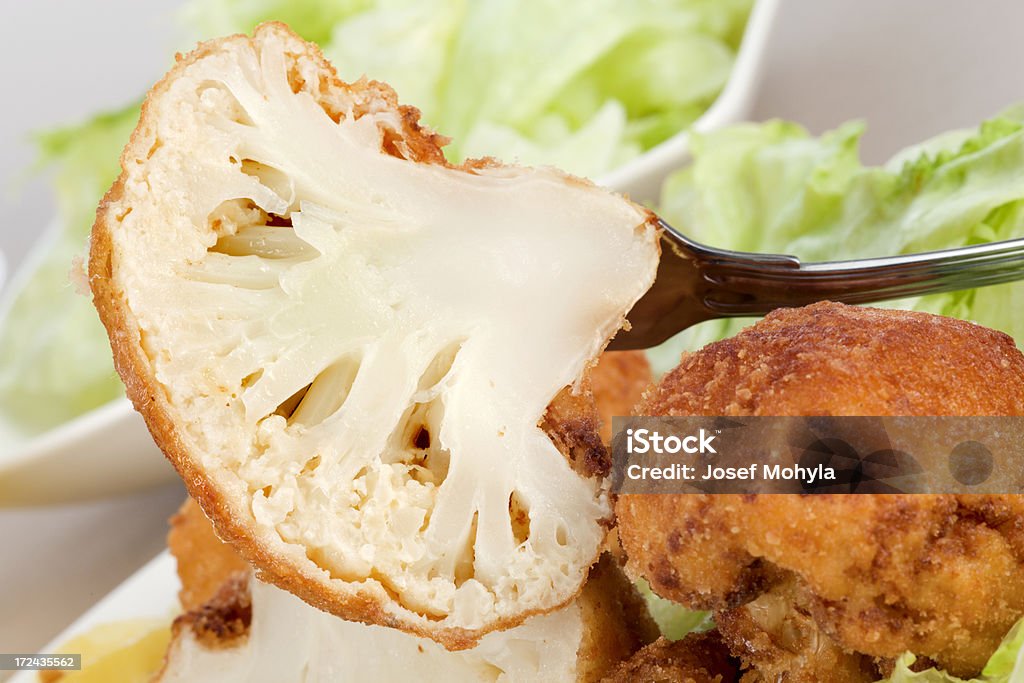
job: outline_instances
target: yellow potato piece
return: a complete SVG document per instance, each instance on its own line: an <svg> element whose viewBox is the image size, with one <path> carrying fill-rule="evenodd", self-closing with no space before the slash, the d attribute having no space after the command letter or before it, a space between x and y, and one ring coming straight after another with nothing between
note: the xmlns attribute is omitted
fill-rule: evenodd
<svg viewBox="0 0 1024 683"><path fill-rule="evenodd" d="M87 632L70 640L59 648L59 653L82 653L82 669L78 671L44 673L39 677L46 683L57 681L61 683L147 683L161 667L170 638L170 620L156 619L137 619L99 625Z"/></svg>

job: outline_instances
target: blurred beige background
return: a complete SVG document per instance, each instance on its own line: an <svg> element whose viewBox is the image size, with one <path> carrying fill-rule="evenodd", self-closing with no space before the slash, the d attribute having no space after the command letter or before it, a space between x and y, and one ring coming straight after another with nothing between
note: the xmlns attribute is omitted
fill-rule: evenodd
<svg viewBox="0 0 1024 683"><path fill-rule="evenodd" d="M951 128L971 125L1009 104L1024 100L1024 45L1019 34L1024 22L1024 4L1018 1L926 0L782 0L757 95L754 118L783 117L800 121L817 133L852 117L870 122L863 153L868 161L879 161L899 147ZM165 70L174 51L186 45L172 18L179 3L171 0L37 1L0 0L0 78L4 88L4 106L0 108L0 202L5 220L0 225L0 249L15 266L37 234L53 216L52 200L43 178L25 176L32 159L29 131L79 119L102 108L117 106L134 99ZM104 502L47 509L0 512L0 652L34 651L164 546L165 520L184 495L174 484L152 492Z"/></svg>

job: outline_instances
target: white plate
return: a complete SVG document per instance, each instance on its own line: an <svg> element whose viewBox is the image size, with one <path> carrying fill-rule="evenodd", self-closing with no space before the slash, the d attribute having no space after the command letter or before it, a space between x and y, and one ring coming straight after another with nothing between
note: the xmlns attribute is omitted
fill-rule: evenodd
<svg viewBox="0 0 1024 683"><path fill-rule="evenodd" d="M120 399L77 418L41 436L17 444L13 447L0 445L0 506L51 504L89 499L137 490L173 479L175 474L151 441L141 417L135 414L127 400ZM762 59L777 9L778 0L756 0L729 81L713 105L694 124L691 130L710 131L745 119L749 113L760 76ZM600 183L642 201L654 200L666 175L687 162L689 134L683 131L618 169L598 179ZM33 250L33 256L23 263L11 286L12 291L31 268L31 262L42 255L47 245L39 243ZM15 439L0 433L0 444L11 444Z"/></svg>
<svg viewBox="0 0 1024 683"><path fill-rule="evenodd" d="M180 610L177 596L180 586L174 558L165 550L145 565L81 616L72 624L41 649L40 653L51 653L74 637L80 635L101 624L133 619L148 618L168 619ZM8 683L38 683L38 673L34 671L21 671L9 679Z"/></svg>

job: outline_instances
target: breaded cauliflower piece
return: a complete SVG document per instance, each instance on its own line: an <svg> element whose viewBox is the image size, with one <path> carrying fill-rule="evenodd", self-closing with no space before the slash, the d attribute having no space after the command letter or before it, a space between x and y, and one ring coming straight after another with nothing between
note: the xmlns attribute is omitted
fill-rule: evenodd
<svg viewBox="0 0 1024 683"><path fill-rule="evenodd" d="M933 661L954 675L975 676L1010 627L1024 615L1024 497L1011 495L623 495L617 502L619 533L631 573L648 579L656 593L693 608L727 611L755 602L781 580L792 582L787 594L842 651L890 659L908 650ZM826 303L795 310L779 311L734 337L685 356L638 408L640 415L1024 415L1024 357L1007 335L965 322L922 313L858 308ZM735 655L751 661L752 638L727 638Z"/></svg>
<svg viewBox="0 0 1024 683"><path fill-rule="evenodd" d="M178 62L147 96L141 120L122 156L122 173L98 209L89 262L90 285L129 396L221 536L259 568L262 578L344 618L400 628L454 647L470 647L487 632L569 604L579 591L603 544L612 511L603 474L609 465L583 375L653 281L659 256L658 229L652 213L611 192L553 169L526 169L484 160L453 168L442 157L443 139L417 124L418 113L381 82L342 83L317 49L280 24L265 24L253 33L205 42Z"/></svg>
<svg viewBox="0 0 1024 683"><path fill-rule="evenodd" d="M178 563L185 614L177 620L160 681L300 683L313 680L350 681L422 680L427 681L584 682L596 681L658 634L642 599L608 554L592 568L582 595L564 609L531 618L514 629L487 634L475 648L451 653L436 643L392 629L345 621L310 607L293 596L253 579L249 568L237 569L242 560L229 545L218 542L210 524L194 501L188 500L173 519L169 546ZM218 586L198 604L188 604L214 585Z"/></svg>

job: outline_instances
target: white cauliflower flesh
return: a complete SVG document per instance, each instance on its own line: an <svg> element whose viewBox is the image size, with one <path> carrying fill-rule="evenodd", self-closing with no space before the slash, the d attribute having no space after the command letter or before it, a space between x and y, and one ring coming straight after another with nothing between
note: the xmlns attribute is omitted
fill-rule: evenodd
<svg viewBox="0 0 1024 683"><path fill-rule="evenodd" d="M434 642L393 629L348 622L309 607L295 596L259 581L251 581L252 622L247 635L234 645L207 644L186 628L171 644L160 683L312 683L403 682L411 680L441 683L564 683L577 680L577 651L582 642L585 628L581 606L574 603L553 613L532 617L514 629L486 634L473 649L451 652Z"/></svg>
<svg viewBox="0 0 1024 683"><path fill-rule="evenodd" d="M474 169L453 168L421 151L436 142L397 107L386 85L339 82L316 50L279 25L264 25L251 37L237 36L201 45L153 89L123 161L124 171L97 217L91 263L94 293L130 394L159 442L220 530L262 570L264 577L341 616L396 626L464 648L486 631L568 603L578 590L602 543L609 506L602 481L579 474L538 423L562 388L576 383L653 280L659 253L651 215L625 199L554 170L481 165Z"/></svg>

